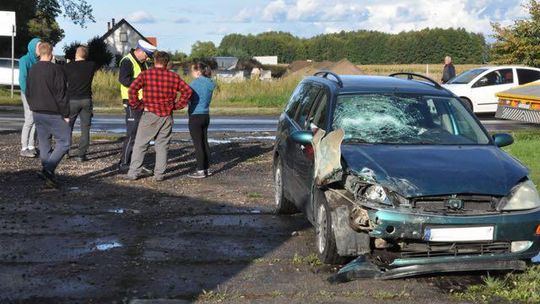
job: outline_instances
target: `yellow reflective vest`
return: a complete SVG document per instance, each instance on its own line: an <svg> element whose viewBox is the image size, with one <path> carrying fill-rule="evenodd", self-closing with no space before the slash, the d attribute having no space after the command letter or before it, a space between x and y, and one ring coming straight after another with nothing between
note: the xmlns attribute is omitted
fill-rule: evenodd
<svg viewBox="0 0 540 304"><path fill-rule="evenodd" d="M133 68L133 78L136 79L141 72L142 72L140 64L132 54L133 53L129 53L129 54L125 56L121 59L120 64L121 65L124 60L130 60L132 64ZM120 84L121 98L126 100L130 98L129 97L128 93L129 87L123 86L125 85ZM139 99L143 99L143 93L142 89L138 91ZM143 63L147 68L146 63L147 62Z"/></svg>

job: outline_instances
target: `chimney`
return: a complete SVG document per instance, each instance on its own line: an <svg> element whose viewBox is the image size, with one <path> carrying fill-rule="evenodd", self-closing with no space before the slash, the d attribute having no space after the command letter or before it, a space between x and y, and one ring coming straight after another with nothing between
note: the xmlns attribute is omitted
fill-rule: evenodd
<svg viewBox="0 0 540 304"><path fill-rule="evenodd" d="M112 18L112 27L116 26L115 25L115 18Z"/></svg>
<svg viewBox="0 0 540 304"><path fill-rule="evenodd" d="M107 22L107 30L109 31L111 28L111 22Z"/></svg>

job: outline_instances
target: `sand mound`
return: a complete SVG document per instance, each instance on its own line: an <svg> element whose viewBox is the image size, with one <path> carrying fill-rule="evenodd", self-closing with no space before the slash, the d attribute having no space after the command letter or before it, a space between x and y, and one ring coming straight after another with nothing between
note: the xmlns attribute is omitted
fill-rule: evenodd
<svg viewBox="0 0 540 304"><path fill-rule="evenodd" d="M297 77L300 76L308 76L312 75L317 72L323 70L327 70L342 75L359 75L363 74L361 70L355 65L346 59L343 59L337 62L328 61L318 62L300 61L296 61L290 64L287 70L286 77L291 76Z"/></svg>

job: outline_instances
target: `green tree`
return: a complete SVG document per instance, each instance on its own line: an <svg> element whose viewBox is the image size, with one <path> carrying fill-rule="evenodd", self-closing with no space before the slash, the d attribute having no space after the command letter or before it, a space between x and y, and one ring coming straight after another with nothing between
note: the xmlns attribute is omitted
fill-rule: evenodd
<svg viewBox="0 0 540 304"><path fill-rule="evenodd" d="M535 0L531 0L525 6L528 10L530 15L530 19L518 20L512 25L504 27L498 23L492 23L494 33L493 37L496 39L491 48L491 54L493 62L499 64L523 64L536 67L540 66L540 2Z"/></svg>
<svg viewBox="0 0 540 304"><path fill-rule="evenodd" d="M95 22L91 5L85 0L12 0L10 1L0 1L0 10L11 11L16 11L17 35L15 42L16 57L26 54L28 41L34 36L38 36L53 43L58 42L63 36L63 32L55 21L56 18L62 15L70 19L75 24L85 27L88 22ZM0 37L0 56L8 56L11 52L11 45L9 37Z"/></svg>
<svg viewBox="0 0 540 304"><path fill-rule="evenodd" d="M188 61L188 55L184 53L179 51L175 51L171 56L171 60L174 61L182 63Z"/></svg>
<svg viewBox="0 0 540 304"><path fill-rule="evenodd" d="M193 58L200 58L198 59L207 58L211 58L216 56L218 52L217 48L214 43L210 41L206 42L200 41L196 41L192 46L190 57Z"/></svg>
<svg viewBox="0 0 540 304"><path fill-rule="evenodd" d="M34 37L39 37L46 41L50 42L51 44L55 45L64 38L64 32L56 21L56 18L62 13L60 6L56 0L40 0L37 5L35 17L27 22L29 34Z"/></svg>

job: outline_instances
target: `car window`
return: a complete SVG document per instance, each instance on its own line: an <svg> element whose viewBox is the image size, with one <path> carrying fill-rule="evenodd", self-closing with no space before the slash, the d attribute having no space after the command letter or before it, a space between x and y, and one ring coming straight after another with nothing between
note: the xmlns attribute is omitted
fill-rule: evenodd
<svg viewBox="0 0 540 304"><path fill-rule="evenodd" d="M518 78L519 82L520 85L529 83L540 79L540 71L533 70L529 69L517 69Z"/></svg>
<svg viewBox="0 0 540 304"><path fill-rule="evenodd" d="M481 87L499 85L505 84L509 84L513 83L513 73L512 69L501 69L489 73L480 78L472 87Z"/></svg>
<svg viewBox="0 0 540 304"><path fill-rule="evenodd" d="M360 94L356 95L342 95L338 97L332 124L333 129L343 128L345 132L345 141L375 144L419 144L456 145L487 144L491 141L477 122L458 99L452 97L430 96L411 94Z"/></svg>
<svg viewBox="0 0 540 304"><path fill-rule="evenodd" d="M318 104L314 108L310 117L312 117L311 122L312 125L317 128L320 129L326 130L326 117L329 97L329 93L327 91L323 90L320 95Z"/></svg>
<svg viewBox="0 0 540 304"><path fill-rule="evenodd" d="M297 87L291 96L286 108L285 111L289 117L294 118L296 114L301 101L309 89L310 87L307 83L302 83L297 86Z"/></svg>
<svg viewBox="0 0 540 304"><path fill-rule="evenodd" d="M475 69L469 70L460 74L446 83L450 84L467 84L469 83L478 76L487 70L488 69L482 68L479 68Z"/></svg>
<svg viewBox="0 0 540 304"><path fill-rule="evenodd" d="M11 65L12 65L11 59L0 59L0 68L7 68L11 69ZM16 61L15 59L14 64L14 68L17 69L19 68L17 59Z"/></svg>
<svg viewBox="0 0 540 304"><path fill-rule="evenodd" d="M300 126L305 127L306 120L314 103L317 98L318 94L320 90L320 87L316 86L310 86L309 91L308 89L307 94L304 95L300 105L300 108L295 120Z"/></svg>

